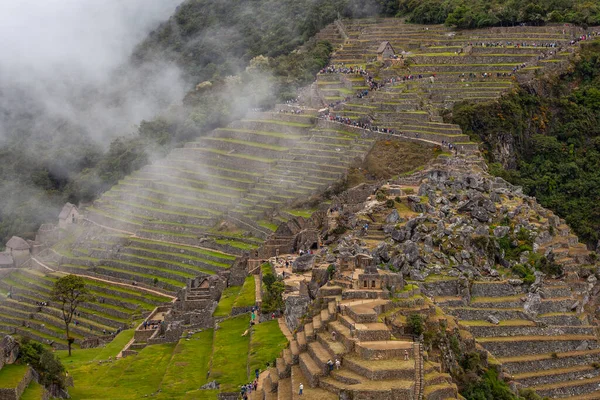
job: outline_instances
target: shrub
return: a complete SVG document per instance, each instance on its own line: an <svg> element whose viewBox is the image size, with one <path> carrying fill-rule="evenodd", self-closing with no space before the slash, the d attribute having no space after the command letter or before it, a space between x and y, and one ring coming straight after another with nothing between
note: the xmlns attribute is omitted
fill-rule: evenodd
<svg viewBox="0 0 600 400"><path fill-rule="evenodd" d="M386 202L386 207L388 208L392 208L396 205L395 204L394 200L390 199L389 198Z"/></svg>
<svg viewBox="0 0 600 400"><path fill-rule="evenodd" d="M378 201L382 201L386 200L386 194L380 191L378 192L377 192L376 196L376 200Z"/></svg>
<svg viewBox="0 0 600 400"><path fill-rule="evenodd" d="M407 319L407 327L411 330L412 334L416 336L420 336L423 333L424 329L423 319L421 315L419 314L410 314Z"/></svg>

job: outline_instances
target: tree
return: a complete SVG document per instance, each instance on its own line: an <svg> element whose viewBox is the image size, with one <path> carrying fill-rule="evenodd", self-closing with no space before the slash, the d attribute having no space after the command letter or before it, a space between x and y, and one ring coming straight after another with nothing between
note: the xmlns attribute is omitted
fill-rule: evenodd
<svg viewBox="0 0 600 400"><path fill-rule="evenodd" d="M71 355L71 347L74 340L69 333L69 325L76 310L79 305L84 302L93 301L93 297L85 285L85 281L81 277L71 274L60 278L55 282L52 294L52 299L60 303L64 322L65 322L66 331L66 335L68 343L68 351L70 357Z"/></svg>

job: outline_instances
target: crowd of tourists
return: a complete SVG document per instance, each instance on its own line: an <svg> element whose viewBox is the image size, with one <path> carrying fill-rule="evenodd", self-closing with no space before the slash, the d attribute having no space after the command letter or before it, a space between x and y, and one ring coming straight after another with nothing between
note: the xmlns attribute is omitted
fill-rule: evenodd
<svg viewBox="0 0 600 400"><path fill-rule="evenodd" d="M326 67L321 69L319 73L322 74L330 74L335 73L348 74L352 74L367 75L367 71L361 66L347 66L342 63L340 64L332 64Z"/></svg>

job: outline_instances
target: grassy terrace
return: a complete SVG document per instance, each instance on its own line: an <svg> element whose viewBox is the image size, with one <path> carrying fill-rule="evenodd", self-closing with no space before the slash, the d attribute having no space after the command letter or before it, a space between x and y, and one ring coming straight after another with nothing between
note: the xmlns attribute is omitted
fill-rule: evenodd
<svg viewBox="0 0 600 400"><path fill-rule="evenodd" d="M13 364L9 365L5 365L0 371L0 389L9 388L14 388L20 383L28 369L28 365L22 365Z"/></svg>
<svg viewBox="0 0 600 400"><path fill-rule="evenodd" d="M247 119L243 119L242 122L266 123L287 126L288 126L304 128L309 128L313 126L313 124L307 124L277 120L265 120Z"/></svg>
<svg viewBox="0 0 600 400"><path fill-rule="evenodd" d="M207 374L209 370L213 346L213 339L214 333L213 329L209 329L202 332L196 333L188 340L181 339L174 350L170 361L160 384L161 392L158 398L178 398L184 394L195 390L207 382ZM198 398L195 395L188 398Z"/></svg>
<svg viewBox="0 0 600 400"><path fill-rule="evenodd" d="M166 186L168 189L183 190L195 193L212 195L218 197L235 197L234 195L223 193L224 192L199 188L187 185L179 185L174 183L162 181L157 182L157 180L131 177L126 180L120 181L119 185L129 186L129 185L143 188L143 190L167 196L178 196L177 192L165 192L152 188L153 183L162 186Z"/></svg>
<svg viewBox="0 0 600 400"><path fill-rule="evenodd" d="M206 137L201 140L207 141L220 142L227 143L236 144L264 149L278 151L288 151L290 148L281 146L268 144L257 142L248 141L236 139L222 138L210 137Z"/></svg>
<svg viewBox="0 0 600 400"><path fill-rule="evenodd" d="M241 129L223 128L219 128L214 131L219 132L226 132L245 133L255 135L266 136L275 138L290 139L295 140L300 139L304 137L304 135L298 135L282 133L276 132Z"/></svg>
<svg viewBox="0 0 600 400"><path fill-rule="evenodd" d="M203 148L185 148L186 150L199 152L210 153L224 156L244 159L266 163L274 163L278 160L272 159L254 156L242 154L233 153L229 153L229 151L223 150Z"/></svg>
<svg viewBox="0 0 600 400"><path fill-rule="evenodd" d="M232 286L227 288L222 292L221 297L217 306L212 316L219 317L230 316L233 305L239 294L243 286Z"/></svg>
<svg viewBox="0 0 600 400"><path fill-rule="evenodd" d="M233 304L233 307L246 307L255 305L256 301L255 284L254 276L251 275L246 278L239 294Z"/></svg>
<svg viewBox="0 0 600 400"><path fill-rule="evenodd" d="M177 257L184 257L185 259L197 261L210 265L221 268L229 268L232 264L228 263L219 262L208 259L195 256L187 255L183 256L179 253L160 251L141 247L137 247L129 246L125 250L129 249L133 250L142 251L158 255L163 255ZM168 262L175 265L186 266L190 266L190 264L183 263L169 260ZM153 258L143 257L136 255L136 257L141 258L152 260L163 260Z"/></svg>
<svg viewBox="0 0 600 400"><path fill-rule="evenodd" d="M243 334L249 329L249 319L247 314L242 315L222 321L219 325L220 329L215 332L213 349L212 366L210 378L218 381L221 385L221 389L225 391L237 391L239 385L247 382L247 357L241 356L248 353L250 342L250 333Z"/></svg>
<svg viewBox="0 0 600 400"><path fill-rule="evenodd" d="M150 172L145 172L145 174L150 174L161 178L170 181L174 179L178 181L182 181L197 186L191 186L198 188L201 186L207 186L229 190L242 192L245 190L243 189L227 185L221 185L213 182L209 182L205 180L202 180L187 178L175 175L160 173ZM139 179L145 179L143 178L136 178L136 175L132 175L132 178ZM223 179L227 177L218 176L218 179ZM235 181L235 179L233 178L230 180ZM186 188L191 187L189 186L185 186Z"/></svg>
<svg viewBox="0 0 600 400"><path fill-rule="evenodd" d="M251 377L256 369L265 370L267 361L271 365L275 365L274 360L278 357L281 352L287 345L288 341L281 331L277 319L261 323L255 326L252 333L248 363L248 370Z"/></svg>
<svg viewBox="0 0 600 400"><path fill-rule="evenodd" d="M195 168L206 168L211 170L220 171L231 174L242 175L246 177L259 177L262 175L260 173L250 172L252 171L241 170L218 166L208 164L204 164L201 160L197 160L193 161L186 159L180 159L173 155L169 155L166 161L171 161L184 164L185 165L189 165ZM196 169L188 170L184 168L174 167L165 166L161 165L161 168L172 168L180 170L197 174L201 174L201 172ZM223 176L223 179L231 179L227 176L219 175L213 175L207 174L204 176L210 176L215 177L221 179ZM247 182L253 182L251 179ZM240 181L245 182L243 179Z"/></svg>
<svg viewBox="0 0 600 400"><path fill-rule="evenodd" d="M196 276L193 274L183 274L181 280L176 280L159 276L154 275L152 274L133 271L126 269L102 265L97 268L101 270L99 271L105 270L125 274L131 277L140 277L148 279L153 281L156 277L159 282L163 282L176 287L184 287L185 278L192 278ZM132 263L126 263L122 262L122 264L134 264ZM148 266L141 266L144 267Z"/></svg>
<svg viewBox="0 0 600 400"><path fill-rule="evenodd" d="M131 238L130 242L134 244L137 243L140 245L157 245L168 246L169 248L173 248L186 251L187 252L197 253L200 256L207 256L220 258L224 260L233 261L236 259L236 256L225 253L203 248L181 245L176 244L159 242L148 240L136 238Z"/></svg>
<svg viewBox="0 0 600 400"><path fill-rule="evenodd" d="M32 381L28 386L21 396L19 400L39 400L43 398L44 389L43 386L38 383L34 381Z"/></svg>

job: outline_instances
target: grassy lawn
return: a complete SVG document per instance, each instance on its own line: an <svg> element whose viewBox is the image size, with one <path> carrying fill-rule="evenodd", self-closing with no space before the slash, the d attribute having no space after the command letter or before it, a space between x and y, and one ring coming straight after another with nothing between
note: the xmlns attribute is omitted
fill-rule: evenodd
<svg viewBox="0 0 600 400"><path fill-rule="evenodd" d="M217 317L228 316L231 312L234 303L241 290L242 286L233 286L227 288L223 291L218 305L213 314L213 316Z"/></svg>
<svg viewBox="0 0 600 400"><path fill-rule="evenodd" d="M85 364L69 372L75 380L75 387L68 389L73 399L136 399L151 395L157 391L173 352L174 344L150 346L144 349L136 356L132 356L110 363L99 364L94 362Z"/></svg>
<svg viewBox="0 0 600 400"><path fill-rule="evenodd" d="M109 343L105 347L101 348L82 349L73 351L71 357L68 356L68 350L60 350L56 351L56 354L59 358L67 370L71 373L71 369L80 367L83 364L93 361L106 360L110 357L115 357L131 339L134 334L134 329L128 329L120 333Z"/></svg>
<svg viewBox="0 0 600 400"><path fill-rule="evenodd" d="M248 315L244 314L237 317L222 321L219 328L216 332L214 341L212 365L210 380L217 380L221 385L220 387L222 391L236 391L240 385L247 383L247 357L250 341L250 333L242 336L249 327L249 319Z"/></svg>
<svg viewBox="0 0 600 400"><path fill-rule="evenodd" d="M172 398L180 396L187 392L195 390L207 382L207 373L209 370L210 361L212 353L213 329L194 334L190 339L181 339L175 348L171 359L160 385L161 393L165 398Z"/></svg>
<svg viewBox="0 0 600 400"><path fill-rule="evenodd" d="M252 274L246 278L241 290L233 305L235 307L242 307L251 306L255 305L256 301L255 286L254 276Z"/></svg>
<svg viewBox="0 0 600 400"><path fill-rule="evenodd" d="M0 388L14 388L20 383L24 376L27 371L27 365L10 364L3 367L0 371Z"/></svg>
<svg viewBox="0 0 600 400"><path fill-rule="evenodd" d="M34 381L32 381L23 393L21 397L20 396L20 400L38 400L42 399L43 392L43 388L41 385Z"/></svg>
<svg viewBox="0 0 600 400"><path fill-rule="evenodd" d="M261 370L265 370L267 361L274 366L274 360L279 356L281 352L287 345L288 341L281 331L277 320L270 321L261 323L255 326L253 332L250 346L250 350L248 362L249 365L250 379L254 378L254 372L257 368Z"/></svg>
<svg viewBox="0 0 600 400"><path fill-rule="evenodd" d="M278 225L268 221L262 220L260 221L258 221L258 225L265 228L270 230L274 232L277 230L278 226Z"/></svg>

